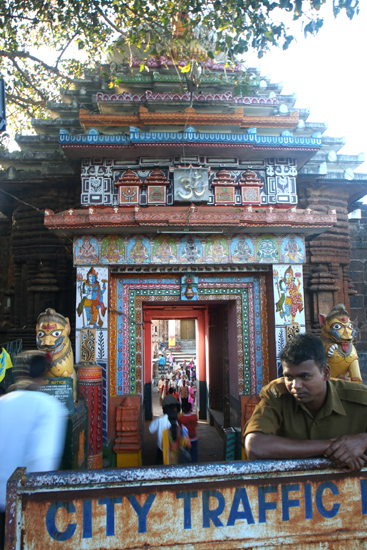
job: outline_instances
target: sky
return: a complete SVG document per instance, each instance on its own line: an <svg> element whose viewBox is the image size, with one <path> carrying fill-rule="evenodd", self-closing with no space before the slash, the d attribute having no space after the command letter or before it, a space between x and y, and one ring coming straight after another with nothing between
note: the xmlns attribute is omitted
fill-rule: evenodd
<svg viewBox="0 0 367 550"><path fill-rule="evenodd" d="M341 13L335 20L331 12L331 0L328 6L327 19L316 37L309 35L306 39L299 33L299 38L285 51L275 47L261 61L253 57L245 60L248 67L257 66L261 71L262 76L267 76L275 83L283 83L283 94L297 94L296 108L310 108L309 122L326 122L328 128L323 135L346 138L346 144L338 154L364 154L367 161L367 73L366 64L367 42L367 2L362 0L359 15L350 20ZM356 171L367 173L367 162Z"/></svg>

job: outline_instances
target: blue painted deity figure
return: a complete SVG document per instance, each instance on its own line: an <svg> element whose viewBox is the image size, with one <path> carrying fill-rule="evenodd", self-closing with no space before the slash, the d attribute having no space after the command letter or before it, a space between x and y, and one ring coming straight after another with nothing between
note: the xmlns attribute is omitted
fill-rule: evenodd
<svg viewBox="0 0 367 550"><path fill-rule="evenodd" d="M305 257L303 245L300 239L294 235L289 235L289 237L285 239L283 243L282 248L283 261L287 263L300 263L304 261Z"/></svg>
<svg viewBox="0 0 367 550"><path fill-rule="evenodd" d="M236 261L254 261L254 253L244 235L240 235L234 249L232 253L232 259Z"/></svg>
<svg viewBox="0 0 367 550"><path fill-rule="evenodd" d="M194 262L202 258L200 248L195 244L195 240L193 236L189 236L186 243L184 243L180 252L180 257L187 260L189 262Z"/></svg>
<svg viewBox="0 0 367 550"><path fill-rule="evenodd" d="M103 302L103 295L106 289L106 281L102 281L102 288L99 281L97 273L93 267L88 271L86 280L82 280L78 286L81 298L77 308L77 312L79 316L83 314L83 326L92 328L95 327L103 327L103 322L102 318L105 314L106 308Z"/></svg>

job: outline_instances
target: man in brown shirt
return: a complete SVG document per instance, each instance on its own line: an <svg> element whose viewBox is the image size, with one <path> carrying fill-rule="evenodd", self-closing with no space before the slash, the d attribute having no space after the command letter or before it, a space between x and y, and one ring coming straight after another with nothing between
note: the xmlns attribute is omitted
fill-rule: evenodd
<svg viewBox="0 0 367 550"><path fill-rule="evenodd" d="M367 461L367 387L356 383L340 380L330 379L330 369L326 362L325 352L321 340L312 334L302 334L289 341L281 354L283 377L275 380L261 390L260 395L261 400L247 424L244 433L245 438L244 443L247 456L251 459L287 459L317 457L324 456L333 461L336 466L350 472L360 470Z"/></svg>

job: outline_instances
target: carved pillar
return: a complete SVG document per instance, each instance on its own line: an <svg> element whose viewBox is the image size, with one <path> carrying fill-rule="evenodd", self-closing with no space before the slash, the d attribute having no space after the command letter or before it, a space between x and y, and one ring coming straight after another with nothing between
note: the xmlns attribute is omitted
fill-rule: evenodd
<svg viewBox="0 0 367 550"><path fill-rule="evenodd" d="M88 408L88 469L102 468L103 464L103 430L102 395L103 391L102 380L102 368L98 365L90 365L88 366L79 366L78 371L78 394L85 402Z"/></svg>
<svg viewBox="0 0 367 550"><path fill-rule="evenodd" d="M336 193L334 186L314 188L311 186L306 189L307 199L307 205L313 210L327 212L331 209L335 209L337 216L337 222L331 229L309 241L307 248L307 266L305 270L305 292L309 310L306 318L307 328L316 332L320 330L318 318L319 313L328 313L336 303L343 303L349 310L349 296L353 291L349 276L350 254L350 239L348 221L348 212L347 208L349 196L347 191L338 190Z"/></svg>

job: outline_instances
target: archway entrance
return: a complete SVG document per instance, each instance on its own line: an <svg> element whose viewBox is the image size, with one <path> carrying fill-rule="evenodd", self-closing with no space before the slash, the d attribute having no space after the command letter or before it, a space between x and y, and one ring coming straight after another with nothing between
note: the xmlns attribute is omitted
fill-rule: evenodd
<svg viewBox="0 0 367 550"><path fill-rule="evenodd" d="M199 417L205 419L207 416L207 399L206 395L208 362L207 340L208 336L208 306L204 305L187 306L147 305L143 305L144 325L144 405L145 419L148 420L152 419L152 398L151 400L153 363L152 350L152 332L151 327L153 320L195 320L196 360L196 373L198 381L198 388L199 396L198 403Z"/></svg>
<svg viewBox="0 0 367 550"><path fill-rule="evenodd" d="M174 319L194 319L197 329L197 366L199 419L208 419L211 410L222 411L223 419L220 424L226 427L237 427L241 425L241 396L257 393L269 379L266 283L264 274L205 274L197 276L198 300L188 302L182 299L181 292L185 281L177 274L135 274L112 277L110 284L110 299L114 307L110 312L110 326L109 377L110 397L109 406L113 414L113 406L119 403L122 395L141 396L146 421L152 418L151 388L152 384L152 321L159 318Z"/></svg>

